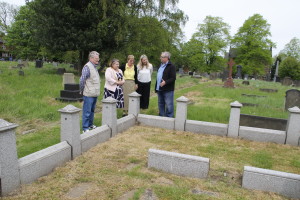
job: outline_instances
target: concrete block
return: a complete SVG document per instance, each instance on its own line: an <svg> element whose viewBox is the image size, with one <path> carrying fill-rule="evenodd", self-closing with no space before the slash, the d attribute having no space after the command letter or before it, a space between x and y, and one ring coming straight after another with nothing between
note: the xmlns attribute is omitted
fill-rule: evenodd
<svg viewBox="0 0 300 200"><path fill-rule="evenodd" d="M174 130L175 124L175 120L176 119L167 117L155 116L149 115L139 114L137 120L137 121L143 125L144 125L161 128L167 129Z"/></svg>
<svg viewBox="0 0 300 200"><path fill-rule="evenodd" d="M246 166L245 165L242 183L242 187L249 189L273 192L292 198L300 198L300 175L296 174L264 169Z"/></svg>
<svg viewBox="0 0 300 200"><path fill-rule="evenodd" d="M128 129L133 126L135 126L136 122L136 119L134 115L133 114L129 114L129 115L124 117L117 120L117 127L118 133L120 133Z"/></svg>
<svg viewBox="0 0 300 200"><path fill-rule="evenodd" d="M254 141L265 142L272 142L280 144L284 144L285 143L286 133L285 131L274 130L270 129L266 129L250 127L240 126L239 135L240 138L246 139Z"/></svg>
<svg viewBox="0 0 300 200"><path fill-rule="evenodd" d="M238 101L236 101L230 104L231 108L230 117L228 127L228 134L226 134L230 137L238 137L239 133L238 134L239 129L240 117L240 110L242 106Z"/></svg>
<svg viewBox="0 0 300 200"><path fill-rule="evenodd" d="M166 172L178 175L191 177L198 178L205 178L208 176L209 168L209 160L210 159L201 157L171 152L153 149L149 149L148 154L148 167L150 168L154 168Z"/></svg>
<svg viewBox="0 0 300 200"><path fill-rule="evenodd" d="M47 175L52 172L55 168L62 165L68 161L71 160L71 146L65 141L49 147L19 159L19 163L20 175L21 184L27 184L32 182L39 178L39 177Z"/></svg>
<svg viewBox="0 0 300 200"><path fill-rule="evenodd" d="M186 126L185 130L190 132L208 134L223 136L226 136L227 134L228 125L226 124L216 123L199 121L191 120L187 120L186 122Z"/></svg>
<svg viewBox="0 0 300 200"><path fill-rule="evenodd" d="M83 134L81 134L81 146L82 152L86 152L87 151L91 148L95 146L100 143L102 143L109 140L111 136L111 130L107 125L103 125L103 126L97 128Z"/></svg>
<svg viewBox="0 0 300 200"><path fill-rule="evenodd" d="M182 131L186 130L185 129L185 124L187 117L187 107L189 100L189 99L183 96L180 97L176 99L177 105L176 109L175 126L175 130Z"/></svg>

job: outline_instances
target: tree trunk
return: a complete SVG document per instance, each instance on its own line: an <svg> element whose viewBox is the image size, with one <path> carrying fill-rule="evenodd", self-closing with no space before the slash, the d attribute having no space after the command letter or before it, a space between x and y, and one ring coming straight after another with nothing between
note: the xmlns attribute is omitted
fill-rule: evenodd
<svg viewBox="0 0 300 200"><path fill-rule="evenodd" d="M79 64L78 70L78 74L81 75L82 69L88 60L89 51L84 50L80 50L80 56L78 66Z"/></svg>

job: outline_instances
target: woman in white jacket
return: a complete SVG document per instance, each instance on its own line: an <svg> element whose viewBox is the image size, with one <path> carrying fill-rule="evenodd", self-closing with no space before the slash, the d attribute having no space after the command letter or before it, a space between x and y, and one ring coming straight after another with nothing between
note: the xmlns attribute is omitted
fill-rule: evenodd
<svg viewBox="0 0 300 200"><path fill-rule="evenodd" d="M111 97L117 100L118 101L116 105L117 108L124 108L124 97L122 85L124 84L125 80L124 81L122 70L119 69L119 60L117 59L113 59L110 64L110 67L106 69L105 76L104 94L104 98Z"/></svg>

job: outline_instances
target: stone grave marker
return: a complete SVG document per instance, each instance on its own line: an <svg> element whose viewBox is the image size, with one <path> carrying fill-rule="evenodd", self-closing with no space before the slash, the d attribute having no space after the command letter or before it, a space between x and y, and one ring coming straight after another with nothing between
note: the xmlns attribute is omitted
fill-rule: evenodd
<svg viewBox="0 0 300 200"><path fill-rule="evenodd" d="M226 68L227 69L224 69L221 75L222 81L223 82L225 82L227 80L229 72L230 71Z"/></svg>
<svg viewBox="0 0 300 200"><path fill-rule="evenodd" d="M300 87L300 80L294 80L293 83L295 87Z"/></svg>
<svg viewBox="0 0 300 200"><path fill-rule="evenodd" d="M38 68L42 68L43 64L43 61L41 60L36 60L36 61L35 65L36 63L35 67Z"/></svg>
<svg viewBox="0 0 300 200"><path fill-rule="evenodd" d="M66 84L75 84L75 77L73 73L64 73L63 76L63 86Z"/></svg>
<svg viewBox="0 0 300 200"><path fill-rule="evenodd" d="M290 89L292 90L288 90L286 91L285 102L285 110L288 110L288 108L292 108L292 107L296 106L300 108L300 91L295 89Z"/></svg>
<svg viewBox="0 0 300 200"><path fill-rule="evenodd" d="M293 79L292 81L291 77L284 77L284 79L282 81L282 85L289 86L293 84Z"/></svg>
<svg viewBox="0 0 300 200"><path fill-rule="evenodd" d="M250 82L246 80L245 80L241 83L245 85L250 85Z"/></svg>
<svg viewBox="0 0 300 200"><path fill-rule="evenodd" d="M237 69L236 78L238 79L242 79L242 66L241 65L237 65Z"/></svg>
<svg viewBox="0 0 300 200"><path fill-rule="evenodd" d="M65 73L66 73L66 69L64 68L57 68L57 74L62 75Z"/></svg>
<svg viewBox="0 0 300 200"><path fill-rule="evenodd" d="M217 72L214 72L210 73L209 77L211 81L212 80L216 80L218 76Z"/></svg>
<svg viewBox="0 0 300 200"><path fill-rule="evenodd" d="M19 70L18 72L19 76L24 76L25 75L23 70Z"/></svg>
<svg viewBox="0 0 300 200"><path fill-rule="evenodd" d="M179 68L179 74L183 74L184 73L183 68Z"/></svg>
<svg viewBox="0 0 300 200"><path fill-rule="evenodd" d="M55 68L56 67L58 66L58 62L52 62L52 64Z"/></svg>

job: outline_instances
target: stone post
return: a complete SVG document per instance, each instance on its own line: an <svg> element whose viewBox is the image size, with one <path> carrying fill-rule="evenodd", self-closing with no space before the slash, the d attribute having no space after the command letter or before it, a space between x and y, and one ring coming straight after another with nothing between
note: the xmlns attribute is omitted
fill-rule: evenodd
<svg viewBox="0 0 300 200"><path fill-rule="evenodd" d="M81 155L81 148L80 127L80 113L81 109L77 108L72 105L68 105L64 108L57 110L62 113L61 114L61 142L63 141L67 141L68 143L72 148L72 159L73 159L78 156Z"/></svg>
<svg viewBox="0 0 300 200"><path fill-rule="evenodd" d="M136 118L137 116L140 112L140 99L141 95L136 92L132 92L134 93L129 94L129 107L128 114L133 114Z"/></svg>
<svg viewBox="0 0 300 200"><path fill-rule="evenodd" d="M17 152L16 143L15 128L19 125L10 123L2 119L0 119L0 196L5 196L20 186L20 179L18 159Z"/></svg>
<svg viewBox="0 0 300 200"><path fill-rule="evenodd" d="M187 117L187 107L189 100L189 99L183 96L180 97L176 99L177 104L176 109L175 126L175 130L182 131L186 130L185 129L185 125Z"/></svg>
<svg viewBox="0 0 300 200"><path fill-rule="evenodd" d="M240 110L242 106L238 101L236 101L230 104L231 108L229 123L228 127L228 131L227 135L230 137L238 137L239 135L239 130L240 114Z"/></svg>
<svg viewBox="0 0 300 200"><path fill-rule="evenodd" d="M298 146L300 145L300 110L297 106L288 109L289 113L290 112L287 125L286 132L287 136L286 140L286 144L288 144Z"/></svg>
<svg viewBox="0 0 300 200"><path fill-rule="evenodd" d="M111 97L109 97L107 98L102 100L102 125L108 125L111 129L111 137L115 136L117 133L117 113L116 106L117 100Z"/></svg>

